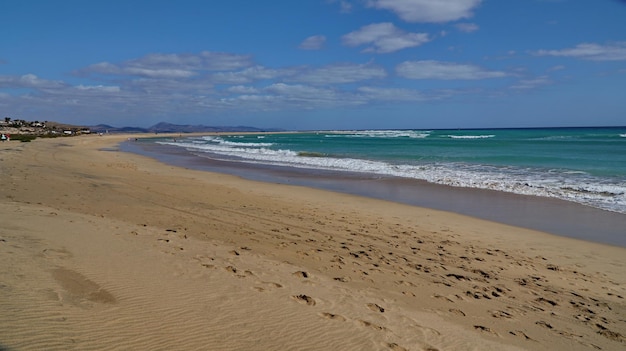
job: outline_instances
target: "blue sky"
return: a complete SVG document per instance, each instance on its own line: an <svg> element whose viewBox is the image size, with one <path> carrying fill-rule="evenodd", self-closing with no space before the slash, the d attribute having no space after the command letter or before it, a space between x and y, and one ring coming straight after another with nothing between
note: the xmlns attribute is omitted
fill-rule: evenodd
<svg viewBox="0 0 626 351"><path fill-rule="evenodd" d="M612 0L215 0L208 1L118 0L59 0L55 1L1 0L0 5L0 114L16 119L47 120L86 125L149 126L159 122L221 126L243 125L284 129L457 128L626 125L626 1Z"/></svg>

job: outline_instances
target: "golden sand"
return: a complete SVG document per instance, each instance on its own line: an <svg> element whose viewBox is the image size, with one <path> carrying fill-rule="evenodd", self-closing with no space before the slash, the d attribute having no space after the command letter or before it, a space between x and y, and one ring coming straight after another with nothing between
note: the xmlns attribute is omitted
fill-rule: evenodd
<svg viewBox="0 0 626 351"><path fill-rule="evenodd" d="M86 136L70 138L40 139L30 143L7 142L0 145L0 350L600 350L626 349L626 249L564 238L449 213L301 187L254 182L231 176L172 167L138 155L109 151L128 136Z"/></svg>

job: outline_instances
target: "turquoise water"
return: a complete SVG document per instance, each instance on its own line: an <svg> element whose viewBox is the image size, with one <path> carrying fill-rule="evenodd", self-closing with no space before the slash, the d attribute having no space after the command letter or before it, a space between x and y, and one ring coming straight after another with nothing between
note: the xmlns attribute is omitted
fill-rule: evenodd
<svg viewBox="0 0 626 351"><path fill-rule="evenodd" d="M291 167L365 173L377 177L389 176L419 179L434 183L452 186L489 189L513 193L557 198L615 212L626 213L626 127L617 128L486 129L482 130L381 130L359 131L329 131L301 133L228 135L183 138L175 140L162 140L158 143L183 147L198 156L221 160Z"/></svg>

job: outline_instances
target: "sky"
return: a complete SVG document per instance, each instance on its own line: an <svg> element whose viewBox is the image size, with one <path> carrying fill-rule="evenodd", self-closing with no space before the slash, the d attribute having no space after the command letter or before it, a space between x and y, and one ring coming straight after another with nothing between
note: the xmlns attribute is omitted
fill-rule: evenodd
<svg viewBox="0 0 626 351"><path fill-rule="evenodd" d="M612 0L186 0L166 1L162 0L0 0L0 117L76 124L148 127L160 122L214 126L246 126L300 130L325 129L411 129L588 126L626 126L626 1Z"/></svg>

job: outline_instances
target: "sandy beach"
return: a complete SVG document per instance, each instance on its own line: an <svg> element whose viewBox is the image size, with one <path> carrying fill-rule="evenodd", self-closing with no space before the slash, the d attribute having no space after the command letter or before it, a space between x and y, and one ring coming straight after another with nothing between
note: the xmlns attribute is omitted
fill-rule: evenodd
<svg viewBox="0 0 626 351"><path fill-rule="evenodd" d="M626 348L626 249L562 237L435 210L309 188L252 181L232 176L171 166L143 156L117 151L117 145L130 136L90 136L36 140L30 143L0 142L0 350L515 350L618 350Z"/></svg>

